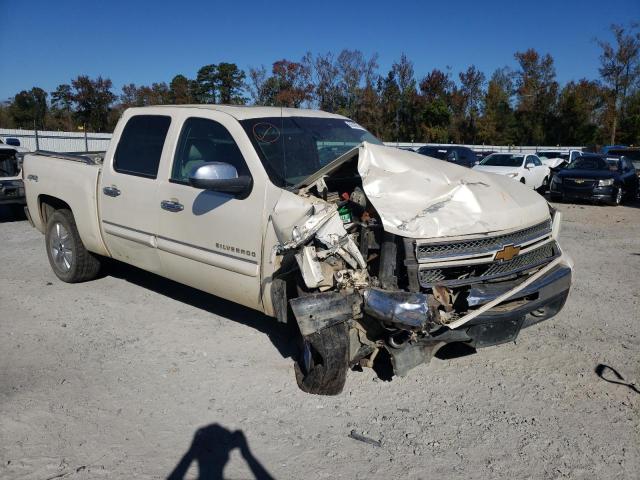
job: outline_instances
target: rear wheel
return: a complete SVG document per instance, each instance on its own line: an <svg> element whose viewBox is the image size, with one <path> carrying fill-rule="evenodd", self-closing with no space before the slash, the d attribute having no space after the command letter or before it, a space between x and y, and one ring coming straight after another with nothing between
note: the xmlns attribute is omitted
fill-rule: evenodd
<svg viewBox="0 0 640 480"><path fill-rule="evenodd" d="M45 237L47 253L52 270L60 280L69 283L74 283L86 281L93 279L98 275L101 266L99 258L85 248L79 236L73 215L70 210L56 210L48 220Z"/></svg>
<svg viewBox="0 0 640 480"><path fill-rule="evenodd" d="M300 352L295 364L296 381L300 389L308 393L323 395L336 395L342 392L345 384L348 367L349 344L348 327L347 323L342 323L328 327L302 338Z"/></svg>

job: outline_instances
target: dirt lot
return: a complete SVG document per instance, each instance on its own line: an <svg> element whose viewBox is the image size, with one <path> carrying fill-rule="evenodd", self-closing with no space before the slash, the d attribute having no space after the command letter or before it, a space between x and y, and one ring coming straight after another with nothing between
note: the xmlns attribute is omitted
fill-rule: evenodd
<svg viewBox="0 0 640 480"><path fill-rule="evenodd" d="M566 214L561 242L576 262L574 289L563 312L557 317L522 332L516 344L489 348L463 357L437 359L412 371L407 377L388 382L379 381L372 371L350 373L343 395L328 398L306 395L296 388L286 334L257 313L126 266L112 266L104 278L77 286L59 282L49 268L41 236L24 221L10 221L7 212L0 209L0 477L13 479L154 478L197 478L199 468L203 478L258 478L298 479L303 478L638 478L640 458L640 207L558 206ZM367 443L349 437L352 431L375 442Z"/></svg>

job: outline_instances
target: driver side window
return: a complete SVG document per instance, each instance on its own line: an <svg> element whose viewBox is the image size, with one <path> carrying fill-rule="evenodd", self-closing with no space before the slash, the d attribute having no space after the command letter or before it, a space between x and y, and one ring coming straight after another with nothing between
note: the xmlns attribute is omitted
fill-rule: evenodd
<svg viewBox="0 0 640 480"><path fill-rule="evenodd" d="M538 157L533 155L529 156L527 161L530 162L531 162L536 166L541 166L542 164Z"/></svg>
<svg viewBox="0 0 640 480"><path fill-rule="evenodd" d="M178 143L173 164L170 182L188 184L189 177L197 167L209 162L221 162L233 165L236 169L239 175L249 175L249 171L245 161L235 141L226 128L219 123L208 119L192 117L186 120L183 126Z"/></svg>

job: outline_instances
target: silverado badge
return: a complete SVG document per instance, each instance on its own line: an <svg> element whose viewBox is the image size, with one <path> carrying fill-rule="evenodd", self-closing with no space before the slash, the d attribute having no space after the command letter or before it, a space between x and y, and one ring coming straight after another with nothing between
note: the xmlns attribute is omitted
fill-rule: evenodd
<svg viewBox="0 0 640 480"><path fill-rule="evenodd" d="M518 255L520 251L520 246L516 247L512 245L507 245L500 250L495 254L494 261L498 261L499 260L504 261L508 261L512 259L517 255Z"/></svg>

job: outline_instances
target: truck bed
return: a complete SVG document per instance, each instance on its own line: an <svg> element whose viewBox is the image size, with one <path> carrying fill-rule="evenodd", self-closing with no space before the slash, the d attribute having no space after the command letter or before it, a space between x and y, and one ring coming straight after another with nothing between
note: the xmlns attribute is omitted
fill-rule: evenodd
<svg viewBox="0 0 640 480"><path fill-rule="evenodd" d="M46 213L43 202L64 203L72 210L81 239L88 250L103 255L108 255L100 230L97 203L97 188L101 172L102 154L98 153L85 155L39 151L26 154L24 158L23 173L28 209L35 228L44 233L46 225Z"/></svg>

